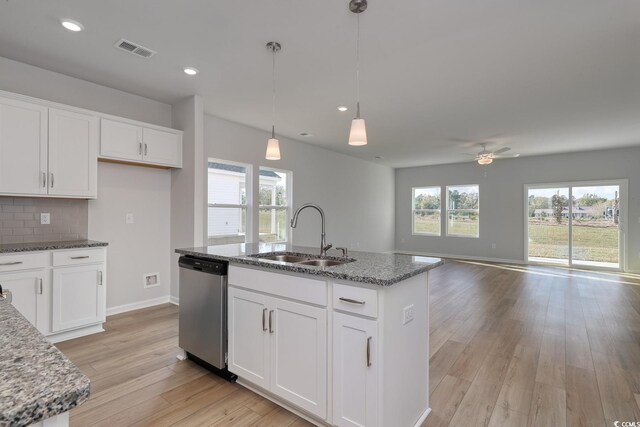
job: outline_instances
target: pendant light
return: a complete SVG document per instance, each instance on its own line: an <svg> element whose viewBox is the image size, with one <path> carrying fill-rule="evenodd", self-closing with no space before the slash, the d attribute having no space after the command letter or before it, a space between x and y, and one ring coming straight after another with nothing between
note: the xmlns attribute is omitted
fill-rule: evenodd
<svg viewBox="0 0 640 427"><path fill-rule="evenodd" d="M360 26L359 19L360 13L364 12L367 8L367 0L351 0L349 4L349 10L357 15L357 29L356 52L356 69L357 103L356 116L352 121L348 144L350 145L357 146L367 145L367 137L366 133L365 120L360 117L360 84L359 77L360 55Z"/></svg>
<svg viewBox="0 0 640 427"><path fill-rule="evenodd" d="M281 50L281 45L277 42L269 42L266 46L268 50L272 52L273 56L272 69L272 73L273 77L272 82L272 129L271 138L268 140L266 152L266 160L279 160L281 159L279 143L275 136L276 98L276 85L275 62L275 53Z"/></svg>

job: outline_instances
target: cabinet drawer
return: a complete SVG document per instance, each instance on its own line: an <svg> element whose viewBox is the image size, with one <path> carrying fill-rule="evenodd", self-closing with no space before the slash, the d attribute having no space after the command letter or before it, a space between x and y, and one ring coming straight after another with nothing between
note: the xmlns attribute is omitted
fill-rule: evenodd
<svg viewBox="0 0 640 427"><path fill-rule="evenodd" d="M359 314L365 316L377 318L377 291L372 289L363 288L335 283L333 285L333 303L334 309L346 312Z"/></svg>
<svg viewBox="0 0 640 427"><path fill-rule="evenodd" d="M100 248L101 249L84 249L64 251L53 251L53 266L62 266L83 264L104 262L104 249Z"/></svg>
<svg viewBox="0 0 640 427"><path fill-rule="evenodd" d="M26 270L28 269L43 268L47 266L47 255L44 251L39 253L32 253L12 254L0 255L0 272L11 271Z"/></svg>

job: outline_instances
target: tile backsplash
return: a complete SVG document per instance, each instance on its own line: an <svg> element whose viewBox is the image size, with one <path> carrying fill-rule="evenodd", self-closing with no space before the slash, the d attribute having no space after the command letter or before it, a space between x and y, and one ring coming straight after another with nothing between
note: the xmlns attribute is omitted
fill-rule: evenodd
<svg viewBox="0 0 640 427"><path fill-rule="evenodd" d="M17 197L0 197L0 243L4 244L86 239L88 230L88 200ZM41 226L40 213L50 213L50 224Z"/></svg>

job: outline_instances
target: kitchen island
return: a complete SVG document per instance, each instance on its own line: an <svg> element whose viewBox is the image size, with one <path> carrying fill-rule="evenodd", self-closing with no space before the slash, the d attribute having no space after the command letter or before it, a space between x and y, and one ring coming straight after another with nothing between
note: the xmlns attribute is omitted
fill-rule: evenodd
<svg viewBox="0 0 640 427"><path fill-rule="evenodd" d="M0 298L0 426L5 427L42 426L59 427L68 426L68 411L88 400L90 389L89 379L51 343L5 299Z"/></svg>
<svg viewBox="0 0 640 427"><path fill-rule="evenodd" d="M234 244L175 250L182 255L229 262L228 293L228 320L229 342L228 369L239 377L239 383L318 425L349 426L420 426L429 413L428 345L429 333L428 310L428 271L442 264L440 259L405 255L358 252L343 254L334 251L320 258L318 248L299 247L282 244Z"/></svg>

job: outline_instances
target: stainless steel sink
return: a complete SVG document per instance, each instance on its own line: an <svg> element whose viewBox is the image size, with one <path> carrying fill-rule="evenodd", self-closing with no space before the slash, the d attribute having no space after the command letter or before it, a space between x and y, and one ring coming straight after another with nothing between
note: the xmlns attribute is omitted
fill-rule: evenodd
<svg viewBox="0 0 640 427"><path fill-rule="evenodd" d="M300 262L308 260L310 258L301 256L284 254L279 254L281 255L262 256L260 257L261 259L292 263L300 263Z"/></svg>
<svg viewBox="0 0 640 427"><path fill-rule="evenodd" d="M309 259L311 260L301 261L297 263L303 265L318 266L325 267L342 265L351 261L342 261L327 259Z"/></svg>

